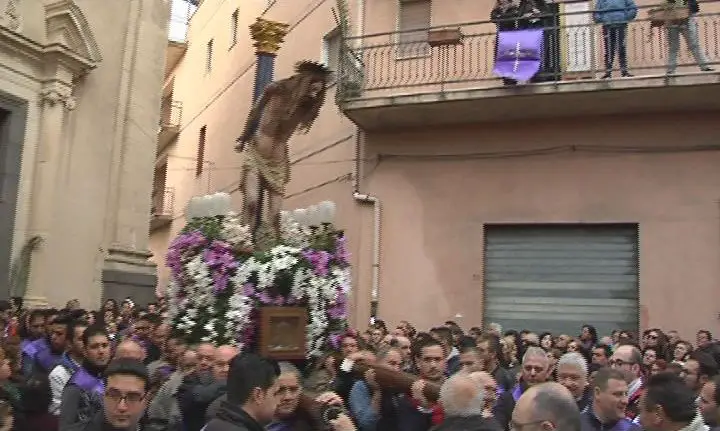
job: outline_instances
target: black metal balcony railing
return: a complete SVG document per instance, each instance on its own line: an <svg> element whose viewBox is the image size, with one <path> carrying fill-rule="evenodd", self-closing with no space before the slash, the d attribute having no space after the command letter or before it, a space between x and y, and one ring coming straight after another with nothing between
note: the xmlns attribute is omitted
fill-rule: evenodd
<svg viewBox="0 0 720 431"><path fill-rule="evenodd" d="M164 101L161 106L161 115L160 126L164 128L179 127L182 121L182 113L183 107L182 102L174 100Z"/></svg>
<svg viewBox="0 0 720 431"><path fill-rule="evenodd" d="M493 74L495 45L497 30L493 21L483 21L408 31L375 34L344 39L341 49L338 100L342 102L380 97L501 87L504 82ZM602 26L594 23L592 10L588 9L552 15L543 20L545 24L544 59L536 81L556 83L580 79L599 79L605 72L604 48ZM668 34L666 27L652 27L647 11L656 5L640 7L636 19L628 24L626 45L629 70L635 76L666 74L669 57ZM720 64L720 12L702 12L692 17L696 23L699 43L709 66ZM683 36L680 42L676 74L699 71L696 61L688 48ZM433 35L444 32L449 34L458 29L462 36L456 44L432 44ZM701 3L703 10L720 10L720 0L709 0ZM620 69L617 57L614 62L614 71ZM617 79L620 74L616 71L613 75Z"/></svg>
<svg viewBox="0 0 720 431"><path fill-rule="evenodd" d="M152 199L151 214L153 218L162 217L172 217L174 213L174 205L175 195L174 188L164 188L153 192Z"/></svg>

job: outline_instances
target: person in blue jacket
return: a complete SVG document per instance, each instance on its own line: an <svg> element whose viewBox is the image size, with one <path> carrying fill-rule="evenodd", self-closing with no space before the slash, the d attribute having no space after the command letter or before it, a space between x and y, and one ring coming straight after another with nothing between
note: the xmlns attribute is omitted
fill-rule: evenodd
<svg viewBox="0 0 720 431"><path fill-rule="evenodd" d="M606 73L601 77L604 79L610 78L612 73L614 60L617 53L619 57L620 68L622 77L628 77L633 76L628 72L626 41L628 23L632 21L636 18L638 9L634 0L597 0L595 8L594 17L595 22L602 25L602 30L604 42Z"/></svg>

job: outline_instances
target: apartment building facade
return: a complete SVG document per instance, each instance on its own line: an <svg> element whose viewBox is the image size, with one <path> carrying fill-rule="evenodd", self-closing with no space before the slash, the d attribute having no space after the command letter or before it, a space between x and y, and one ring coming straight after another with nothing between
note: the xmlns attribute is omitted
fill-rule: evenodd
<svg viewBox="0 0 720 431"><path fill-rule="evenodd" d="M673 327L689 338L700 328L720 329L716 298L720 291L720 173L714 168L720 160L720 84L717 28L720 8L718 2L703 2L696 19L700 46L707 60L703 72L685 45L681 47L676 73L667 76L668 36L664 28L652 28L649 17L650 2L639 2L637 18L627 25L627 48L630 77L621 77L619 72L604 80L602 28L593 22L591 1L548 3L541 82L507 87L493 72L496 25L489 20L494 2L409 0L396 2L365 0L361 35L346 37L341 60L340 107L362 131L359 149L361 189L383 203L378 314L392 322L405 319L425 325L449 318L467 326L496 321L509 328L570 332L589 322L605 333L614 328ZM358 218L363 230L370 230L374 221L367 216ZM361 261L371 261L370 251L360 247Z"/></svg>
<svg viewBox="0 0 720 431"><path fill-rule="evenodd" d="M717 307L706 299L718 294L720 247L720 176L714 168L718 159L720 76L715 72L699 72L685 45L681 45L677 74L665 76L669 45L664 29L651 29L646 10L651 4L639 3L638 18L628 25L628 57L633 77L604 79L602 29L593 23L591 2L555 2L551 8L553 20L546 30L552 66L544 82L507 88L492 72L496 27L489 20L493 2L408 0L306 1L243 2L204 0L190 22L186 50L171 76L173 100L182 104L182 118L167 145L158 152L157 190L173 190L174 210L150 233L159 269L166 246L183 225L182 210L189 197L221 190L231 192L237 209L240 156L233 152L234 140L243 128L253 91L254 53L247 28L258 16L291 25L276 58L276 78L288 76L295 60L322 60L339 73L328 100L337 95L337 106L328 102L310 134L291 138L293 170L286 206L288 210L328 199L338 202L340 225L346 228L354 261L353 324L362 325L373 314L392 322L407 319L423 327L449 318L468 326L494 321L509 327L568 331L586 321L601 329L659 326L678 329L687 336L700 327L719 329ZM718 63L718 2L704 2L697 18L700 43L711 66ZM167 282L167 270L160 270L160 291ZM344 39L337 24L345 19Z"/></svg>

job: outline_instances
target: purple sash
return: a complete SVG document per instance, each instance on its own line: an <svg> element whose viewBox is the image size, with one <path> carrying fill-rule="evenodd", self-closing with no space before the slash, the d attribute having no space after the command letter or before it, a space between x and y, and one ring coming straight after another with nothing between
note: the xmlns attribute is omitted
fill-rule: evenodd
<svg viewBox="0 0 720 431"><path fill-rule="evenodd" d="M78 386L86 392L93 392L103 396L104 393L104 384L102 380L98 378L93 376L87 372L85 368L81 367L74 373L69 383Z"/></svg>
<svg viewBox="0 0 720 431"><path fill-rule="evenodd" d="M24 354L28 354L27 351L35 340L25 339L21 342L20 346L21 348L21 352Z"/></svg>
<svg viewBox="0 0 720 431"><path fill-rule="evenodd" d="M33 359L36 365L38 365L45 373L50 373L54 367L61 363L62 355L53 354L50 346L44 338L32 343L28 348L32 345L35 350L35 354L28 357Z"/></svg>
<svg viewBox="0 0 720 431"><path fill-rule="evenodd" d="M614 430L615 431L627 431L633 427L634 426L633 422L625 418L623 418L615 425Z"/></svg>
<svg viewBox="0 0 720 431"><path fill-rule="evenodd" d="M282 422L276 422L269 424L266 428L267 431L292 431L293 429L292 425L290 423L281 421Z"/></svg>
<svg viewBox="0 0 720 431"><path fill-rule="evenodd" d="M513 79L522 82L528 81L537 74L540 68L543 52L542 46L543 42L543 29L531 29L527 30L503 31L497 33L497 50L494 70L492 71L498 76Z"/></svg>
<svg viewBox="0 0 720 431"><path fill-rule="evenodd" d="M43 338L35 340L24 342L24 345L22 345L22 354L30 358L35 358L39 350L46 344L46 340Z"/></svg>
<svg viewBox="0 0 720 431"><path fill-rule="evenodd" d="M166 378L172 374L175 370L174 366L168 365L164 365L159 367L156 371L156 374L160 374L161 378Z"/></svg>
<svg viewBox="0 0 720 431"><path fill-rule="evenodd" d="M521 386L518 384L513 388L512 395L515 402L517 402L521 396L523 392Z"/></svg>

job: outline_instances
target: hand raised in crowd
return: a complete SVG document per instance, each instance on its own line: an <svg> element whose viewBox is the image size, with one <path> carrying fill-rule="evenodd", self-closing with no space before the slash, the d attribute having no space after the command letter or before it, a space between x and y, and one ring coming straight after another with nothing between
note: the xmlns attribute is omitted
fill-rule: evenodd
<svg viewBox="0 0 720 431"><path fill-rule="evenodd" d="M356 431L357 429L350 418L345 414L341 414L334 420L330 421L333 431Z"/></svg>
<svg viewBox="0 0 720 431"><path fill-rule="evenodd" d="M315 398L316 403L331 405L343 405L344 403L343 399L339 395L334 392L323 392Z"/></svg>
<svg viewBox="0 0 720 431"><path fill-rule="evenodd" d="M430 404L425 396L424 392L426 384L425 380L417 380L412 384L411 389L411 394L412 398L416 400L420 405L427 408Z"/></svg>

